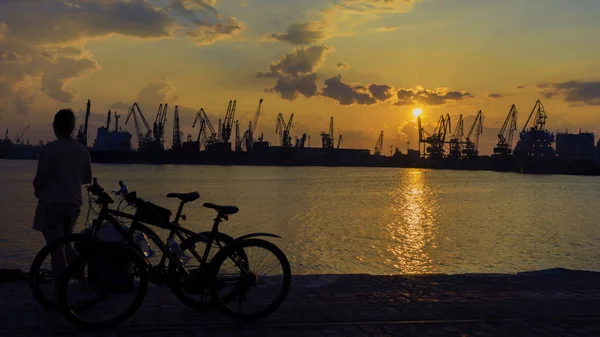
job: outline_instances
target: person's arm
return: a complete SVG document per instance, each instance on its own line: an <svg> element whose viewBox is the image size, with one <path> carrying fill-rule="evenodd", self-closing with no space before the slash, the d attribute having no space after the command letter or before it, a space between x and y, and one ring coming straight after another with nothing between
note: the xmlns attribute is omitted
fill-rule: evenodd
<svg viewBox="0 0 600 337"><path fill-rule="evenodd" d="M33 181L34 193L35 198L39 198L41 192L47 184L47 180L50 174L49 170L50 170L48 159L48 157L44 150L41 150L38 158L37 169L36 174Z"/></svg>
<svg viewBox="0 0 600 337"><path fill-rule="evenodd" d="M86 149L86 161L84 165L84 171L82 184L87 184L91 183L92 179L91 160L91 158L89 153Z"/></svg>

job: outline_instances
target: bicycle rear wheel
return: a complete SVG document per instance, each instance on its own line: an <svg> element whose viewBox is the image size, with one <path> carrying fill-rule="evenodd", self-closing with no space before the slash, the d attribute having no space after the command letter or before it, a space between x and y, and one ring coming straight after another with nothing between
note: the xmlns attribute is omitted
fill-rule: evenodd
<svg viewBox="0 0 600 337"><path fill-rule="evenodd" d="M285 299L289 291L291 283L291 268L288 260L284 253L273 243L260 239L253 238L236 242L226 247L217 253L211 262L212 273L210 281L210 292L212 300L217 307L230 317L249 321L264 318L278 309ZM245 253L242 255L235 253L240 251Z"/></svg>
<svg viewBox="0 0 600 337"><path fill-rule="evenodd" d="M28 275L28 283L33 295L37 302L41 304L45 309L54 310L58 308L55 297L55 290L53 276L50 264L50 258L52 253L59 249L64 249L65 245L72 244L77 252L83 247L90 246L95 239L91 235L80 233L76 233L62 237L57 240L46 245L38 252L32 262Z"/></svg>
<svg viewBox="0 0 600 337"><path fill-rule="evenodd" d="M210 294L208 290L208 278L206 266L191 253L194 252L202 258L208 239L212 233L210 232L201 232L198 236L194 236L182 242L180 246L183 253L192 259L184 266L190 275L184 275L174 262L170 260L168 269L170 283L169 286L174 295L185 305L198 309L204 309L212 306ZM213 242L206 263L210 262L220 248L234 241L234 238L224 233L219 233L217 238L214 239L220 243Z"/></svg>
<svg viewBox="0 0 600 337"><path fill-rule="evenodd" d="M143 301L147 291L149 276L149 268L147 263L141 255L130 247L119 243L100 243L94 246L94 250L81 255L75 262L70 265L60 280L58 288L58 306L69 321L75 325L84 328L100 328L117 326L131 317L137 310Z"/></svg>

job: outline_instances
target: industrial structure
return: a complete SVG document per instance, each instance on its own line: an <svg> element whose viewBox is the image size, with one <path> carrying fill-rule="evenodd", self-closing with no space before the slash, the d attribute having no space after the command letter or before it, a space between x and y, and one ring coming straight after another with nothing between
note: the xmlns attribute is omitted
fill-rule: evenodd
<svg viewBox="0 0 600 337"><path fill-rule="evenodd" d="M210 164L268 165L388 166L458 169L468 169L548 173L600 174L600 152L593 133L580 131L576 134L564 133L551 133L546 126L547 114L541 101L537 101L518 135L517 144L513 147L518 121L518 110L513 104L497 134L497 142L490 157L480 155L480 144L485 115L479 110L465 132L466 118L461 113L453 123L449 113L440 116L431 133L424 129L421 118L417 116L418 138L418 150L411 150L407 143L406 154L390 145L390 156L384 156L384 130L380 131L371 156L369 149L340 148L344 136L335 133L333 116L329 118L328 128L320 133L320 147L310 147L310 134L304 133L293 135L294 112L285 118L283 113L278 113L275 122L276 144L268 143L258 127L264 100L260 97L256 109L247 122L235 119L237 100L229 100L223 119L218 117L216 129L203 107L196 112L190 127L198 131L189 134L184 142L178 105L173 111L172 142L170 148L164 145L167 135L168 103L160 103L152 126L136 101L129 107L125 123L133 120L137 149L132 148L132 134L119 128L119 113L108 109L106 123L97 128L96 139L91 147L88 143L89 120L91 113L91 102L87 99L84 123L78 127L76 140L89 148L94 162L177 163ZM10 139L7 130L4 139L0 139L0 158L34 158L43 144L32 146L23 141L28 125L14 140Z"/></svg>

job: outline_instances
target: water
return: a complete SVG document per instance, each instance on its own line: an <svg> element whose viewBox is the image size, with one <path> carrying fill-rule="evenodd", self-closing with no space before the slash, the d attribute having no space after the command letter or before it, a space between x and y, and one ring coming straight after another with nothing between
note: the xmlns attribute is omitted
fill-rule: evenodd
<svg viewBox="0 0 600 337"><path fill-rule="evenodd" d="M558 267L600 271L600 229L598 225L600 177L535 176L510 173L373 168L179 166L127 165L105 165L93 164L94 173L106 190L117 190L117 180L122 180L141 197L176 211L177 200L164 198L167 192L200 191L201 199L185 207L187 219L183 224L198 231L209 230L215 212L200 206L204 202L237 205L241 211L221 226L221 230L234 236L252 232L269 232L281 235L284 239L271 239L288 254L294 274L339 273L359 273L382 274L417 273L514 272ZM27 269L33 257L43 244L41 234L32 230L31 225L36 201L31 184L36 168L36 161L1 161L0 166L0 219L4 219L0 241L0 267ZM83 215L78 228L85 220Z"/></svg>

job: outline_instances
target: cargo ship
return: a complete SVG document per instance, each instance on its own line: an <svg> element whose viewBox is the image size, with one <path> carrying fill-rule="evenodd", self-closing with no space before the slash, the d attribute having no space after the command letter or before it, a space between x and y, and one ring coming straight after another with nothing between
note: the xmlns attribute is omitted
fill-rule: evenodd
<svg viewBox="0 0 600 337"><path fill-rule="evenodd" d="M589 132L579 132L578 134L562 133L555 135L547 130L546 126L547 114L542 104L538 99L520 135L513 154L518 161L521 173L543 174L600 175L600 169L597 148L594 143L594 134ZM556 150L551 146L556 143Z"/></svg>

